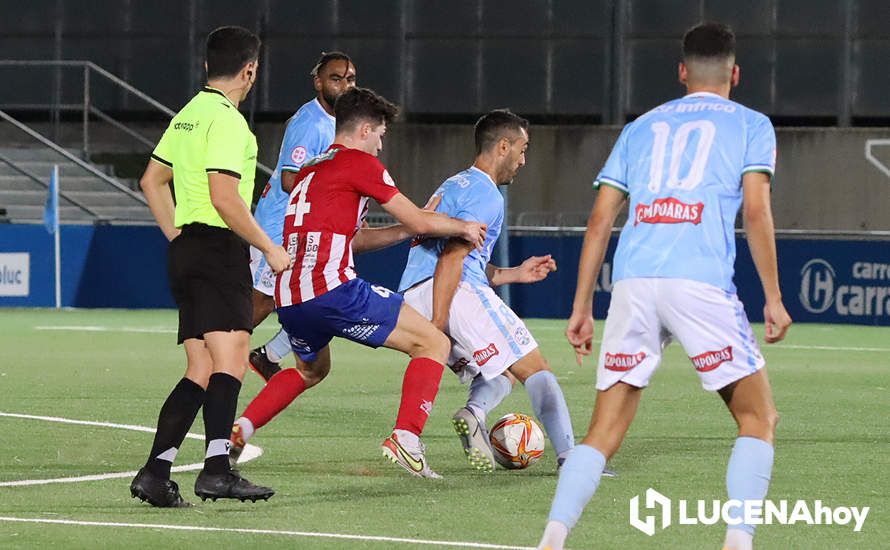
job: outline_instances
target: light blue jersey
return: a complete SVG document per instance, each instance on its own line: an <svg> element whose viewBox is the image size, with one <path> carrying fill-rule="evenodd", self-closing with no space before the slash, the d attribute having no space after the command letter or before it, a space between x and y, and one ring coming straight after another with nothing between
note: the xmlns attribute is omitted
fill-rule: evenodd
<svg viewBox="0 0 890 550"><path fill-rule="evenodd" d="M333 142L335 134L335 118L326 112L316 98L304 104L288 121L280 149L277 165L258 203L254 214L260 226L275 244L282 244L285 213L290 195L281 189L281 175L282 171L297 172L306 161L324 152Z"/></svg>
<svg viewBox="0 0 890 550"><path fill-rule="evenodd" d="M702 92L661 104L625 127L593 186L609 185L629 194L629 217L621 233L613 265L613 280L647 277L692 279L734 292L735 220L743 198L741 180L745 172L765 172L772 176L775 167L776 145L774 129L766 116L715 94Z"/></svg>
<svg viewBox="0 0 890 550"><path fill-rule="evenodd" d="M487 224L487 232L482 250L474 249L465 258L461 280L476 285L489 285L486 270L493 248L502 228L504 213L503 198L494 182L485 172L473 166L449 178L435 191L434 195L443 197L436 210L451 217ZM408 259L398 290L402 292L432 277L440 254L444 248L447 239L439 238L431 238L413 242Z"/></svg>

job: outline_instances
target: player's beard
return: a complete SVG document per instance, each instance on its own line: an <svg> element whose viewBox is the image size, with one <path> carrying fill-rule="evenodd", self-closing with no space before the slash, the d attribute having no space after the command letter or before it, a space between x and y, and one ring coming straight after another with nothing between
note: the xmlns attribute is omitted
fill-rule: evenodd
<svg viewBox="0 0 890 550"><path fill-rule="evenodd" d="M322 96L326 103L332 108L334 107L336 101L340 94L330 92L324 89L322 91Z"/></svg>

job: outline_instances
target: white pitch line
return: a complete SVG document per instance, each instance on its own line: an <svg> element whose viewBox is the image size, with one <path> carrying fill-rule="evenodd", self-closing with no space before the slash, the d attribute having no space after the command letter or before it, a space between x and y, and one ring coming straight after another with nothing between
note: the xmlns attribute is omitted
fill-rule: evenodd
<svg viewBox="0 0 890 550"><path fill-rule="evenodd" d="M890 352L890 348L860 347L827 346L816 346L776 344L778 345L767 345L763 348L767 350L772 349L792 349L809 350L832 351L870 352Z"/></svg>
<svg viewBox="0 0 890 550"><path fill-rule="evenodd" d="M177 334L177 328L161 327L129 327L125 326L119 327L114 327L94 325L39 325L33 327L36 331L61 331L84 332L112 332L135 333L170 334ZM254 332L263 331L279 330L281 327L261 327L254 328Z"/></svg>
<svg viewBox="0 0 890 550"><path fill-rule="evenodd" d="M0 487L43 485L58 483L72 483L132 477L136 475L137 471L126 471L101 474L45 479L34 479L0 482ZM149 427L134 425L70 419L60 417L42 416L14 413L0 412L0 417L15 418L81 425L113 428L152 433L157 430ZM238 462L240 464L255 459L263 454L262 448L253 445L247 444ZM171 471L176 472L194 471L203 468L203 462L173 467ZM186 438L203 440L204 436L200 434L187 433Z"/></svg>
<svg viewBox="0 0 890 550"><path fill-rule="evenodd" d="M475 548L505 550L533 550L532 547L513 546L470 542L432 540L379 536L355 535L332 533L261 529L231 528L180 525L103 522L31 518L20 518L0 516L0 521L10 522L84 526L153 529L206 532L236 533L243 534L274 535L297 537L324 538L359 541L397 543L467 548Z"/></svg>
<svg viewBox="0 0 890 550"><path fill-rule="evenodd" d="M51 331L69 331L92 332L115 332L138 333L152 333L173 334L177 333L177 329L160 327L112 327L84 325L54 325L52 326L35 326L34 330Z"/></svg>
<svg viewBox="0 0 890 550"><path fill-rule="evenodd" d="M88 475L80 476L45 479L34 479L5 482L0 482L0 487L11 487L26 486L45 485L59 483L74 483L90 481L97 481L121 478L130 478L136 475L138 471L128 471L126 472L117 472L105 474ZM170 470L173 472L179 472L200 470L204 467L202 462L174 467Z"/></svg>
<svg viewBox="0 0 890 550"><path fill-rule="evenodd" d="M53 326L35 326L34 330L59 331L109 332L142 333L152 333L175 334L178 330L167 328L115 327L80 325L57 325ZM815 346L780 344L772 347L784 349L829 351L868 352L890 352L890 348L831 346ZM535 331L546 332L556 331L563 332L565 328L544 326L537 327ZM593 344L601 344L601 340L592 340ZM255 330L264 330L261 326Z"/></svg>

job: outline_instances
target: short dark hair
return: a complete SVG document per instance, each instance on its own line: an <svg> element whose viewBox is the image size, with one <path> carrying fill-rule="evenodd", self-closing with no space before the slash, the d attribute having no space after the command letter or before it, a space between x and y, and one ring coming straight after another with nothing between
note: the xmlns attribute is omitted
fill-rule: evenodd
<svg viewBox="0 0 890 550"><path fill-rule="evenodd" d="M398 112L398 107L369 88L353 87L341 94L336 101L334 107L337 131L348 130L361 121L371 121L379 124L391 122Z"/></svg>
<svg viewBox="0 0 890 550"><path fill-rule="evenodd" d="M235 76L246 64L258 60L261 41L259 37L247 29L236 26L224 26L213 30L207 37L205 58L207 66L207 79L230 77Z"/></svg>
<svg viewBox="0 0 890 550"><path fill-rule="evenodd" d="M355 63L351 59L348 54L340 51L333 51L331 52L322 52L318 60L310 72L310 76L315 77L323 70L326 65L332 61L339 60L347 61L347 71L350 64L355 67Z"/></svg>
<svg viewBox="0 0 890 550"><path fill-rule="evenodd" d="M687 31L683 38L683 58L714 59L723 59L735 56L735 49L736 41L734 33L728 25L717 22L709 21L698 24Z"/></svg>
<svg viewBox="0 0 890 550"><path fill-rule="evenodd" d="M518 132L522 129L527 131L529 124L527 120L513 113L508 109L498 109L490 112L479 118L475 125L475 134L474 132L476 151L477 155L493 147L503 136L506 131Z"/></svg>

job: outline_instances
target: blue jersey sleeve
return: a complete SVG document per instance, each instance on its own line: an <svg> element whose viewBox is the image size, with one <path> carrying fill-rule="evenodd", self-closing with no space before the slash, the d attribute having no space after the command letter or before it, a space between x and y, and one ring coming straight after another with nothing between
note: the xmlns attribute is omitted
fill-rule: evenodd
<svg viewBox="0 0 890 550"><path fill-rule="evenodd" d="M501 208L500 202L492 199L487 193L471 193L464 193L458 202L458 204L454 205L455 211L451 216L465 221L474 221L488 225L494 224L500 214Z"/></svg>
<svg viewBox="0 0 890 550"><path fill-rule="evenodd" d="M320 132L316 130L311 122L307 123L297 119L288 125L283 139L278 161L281 171L297 172L306 161L320 154L327 147L322 144Z"/></svg>
<svg viewBox="0 0 890 550"><path fill-rule="evenodd" d="M437 196L442 198L434 211L444 214L450 217L454 217L458 209L453 193L446 193L445 185L441 185L434 193L430 200Z"/></svg>
<svg viewBox="0 0 890 550"><path fill-rule="evenodd" d="M776 153L776 138L774 129L769 118L760 113L752 112L748 126L746 150L744 160L743 174L749 172L766 172L772 177L775 171Z"/></svg>
<svg viewBox="0 0 890 550"><path fill-rule="evenodd" d="M627 176L627 136L631 125L626 125L622 131L605 164L593 183L594 188L599 188L600 185L607 185L615 188L629 195Z"/></svg>

